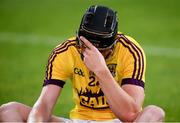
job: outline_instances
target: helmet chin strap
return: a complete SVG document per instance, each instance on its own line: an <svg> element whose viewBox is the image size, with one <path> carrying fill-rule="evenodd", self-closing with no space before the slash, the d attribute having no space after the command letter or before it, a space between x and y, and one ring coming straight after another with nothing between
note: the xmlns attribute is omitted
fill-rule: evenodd
<svg viewBox="0 0 180 123"><path fill-rule="evenodd" d="M109 51L105 54L101 54L103 55L105 60L109 58L113 52L110 48Z"/></svg>
<svg viewBox="0 0 180 123"><path fill-rule="evenodd" d="M111 56L112 56L114 48L114 46L113 46L109 49L103 50L99 50L103 56L105 60L109 58Z"/></svg>

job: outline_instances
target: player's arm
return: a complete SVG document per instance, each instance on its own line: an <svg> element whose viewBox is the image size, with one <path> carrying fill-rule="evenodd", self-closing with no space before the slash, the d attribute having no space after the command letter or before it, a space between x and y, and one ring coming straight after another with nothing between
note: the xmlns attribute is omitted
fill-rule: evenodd
<svg viewBox="0 0 180 123"><path fill-rule="evenodd" d="M120 87L111 74L107 66L103 57L97 48L96 48L87 40L83 37L80 37L87 47L84 51L83 53L84 57L84 61L86 65L88 68L89 69L95 73L98 78L100 85L107 99L107 101L111 109L118 118L123 121L133 121L137 116L141 109L141 106L143 102L144 98L144 92L143 88L138 86L132 85L125 85L122 87Z"/></svg>
<svg viewBox="0 0 180 123"><path fill-rule="evenodd" d="M30 113L28 118L28 122L38 122L49 121L51 117L52 113L54 107L58 97L61 91L61 87L51 84L44 86L40 95L40 96L34 105Z"/></svg>
<svg viewBox="0 0 180 123"><path fill-rule="evenodd" d="M107 99L107 101L111 109L120 120L128 122L134 121L137 116L141 110L141 108L144 98L144 90L142 87L130 84L123 85L121 88L114 79L111 74L108 70L102 70L98 72L96 72L96 76L97 75L101 87Z"/></svg>
<svg viewBox="0 0 180 123"><path fill-rule="evenodd" d="M38 99L34 105L28 119L29 122L44 121L49 121L51 117L53 109L63 87L65 83L65 80L69 77L68 75L67 68L65 64L66 61L63 60L66 58L63 58L68 56L62 56L62 54L56 54L56 53L53 49L53 51L49 58L48 63L46 67L46 74L44 82L42 91L39 98ZM61 46L59 48L61 51ZM69 65L68 63L66 64L68 65Z"/></svg>

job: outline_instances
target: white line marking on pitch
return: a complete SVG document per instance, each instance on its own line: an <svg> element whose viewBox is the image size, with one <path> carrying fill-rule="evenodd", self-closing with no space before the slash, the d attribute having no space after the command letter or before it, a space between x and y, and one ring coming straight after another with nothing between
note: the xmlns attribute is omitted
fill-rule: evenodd
<svg viewBox="0 0 180 123"><path fill-rule="evenodd" d="M14 33L2 32L0 32L0 42L7 42L18 43L22 44L23 43L36 44L40 44L53 45L53 46L57 45L60 41L63 41L67 38L63 37L59 37L47 36L43 36L31 34ZM149 46L145 45L143 47L145 51L145 53L151 56L162 56L176 58L180 58L180 48L166 47L153 46Z"/></svg>
<svg viewBox="0 0 180 123"><path fill-rule="evenodd" d="M153 56L162 56L171 57L174 58L172 57L180 58L180 48L165 47L153 46L143 46L144 49L146 54Z"/></svg>

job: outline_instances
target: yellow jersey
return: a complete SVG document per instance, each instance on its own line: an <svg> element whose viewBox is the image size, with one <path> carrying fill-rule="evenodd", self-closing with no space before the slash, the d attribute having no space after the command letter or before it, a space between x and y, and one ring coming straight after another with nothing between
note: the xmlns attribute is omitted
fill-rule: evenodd
<svg viewBox="0 0 180 123"><path fill-rule="evenodd" d="M67 79L70 78L72 83L73 89L73 98L76 104L74 109L70 113L70 119L97 120L108 120L116 118L109 106L107 102L104 94L100 87L96 77L94 73L88 70L83 61L82 55L80 50L77 46L76 36L69 39L55 48L49 58L47 66L45 79L44 82L44 86L50 84L54 84L58 86L63 87ZM112 75L118 84L121 86L125 84L132 84L138 86L140 86L144 88L145 76L146 61L144 52L140 45L132 38L121 33L117 33L117 39L112 55L106 59L106 63Z"/></svg>

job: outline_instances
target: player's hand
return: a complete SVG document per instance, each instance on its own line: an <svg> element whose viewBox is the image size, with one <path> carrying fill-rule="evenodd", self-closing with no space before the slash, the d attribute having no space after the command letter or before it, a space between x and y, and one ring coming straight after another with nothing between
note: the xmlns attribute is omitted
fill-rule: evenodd
<svg viewBox="0 0 180 123"><path fill-rule="evenodd" d="M97 72L101 72L102 71L107 70L107 68L105 60L103 56L96 47L91 44L85 37L81 36L80 37L81 41L84 43L85 47L84 51L83 52L84 58L84 62L88 69L96 74Z"/></svg>

